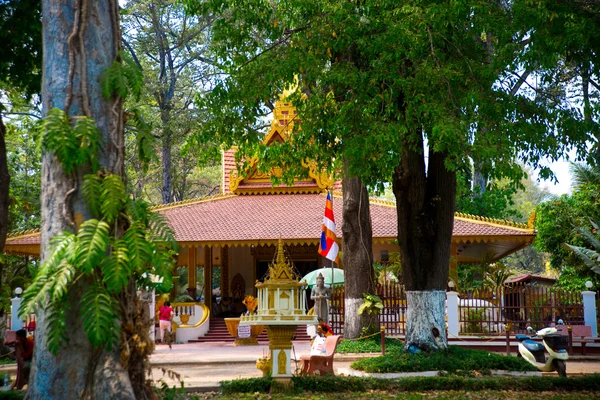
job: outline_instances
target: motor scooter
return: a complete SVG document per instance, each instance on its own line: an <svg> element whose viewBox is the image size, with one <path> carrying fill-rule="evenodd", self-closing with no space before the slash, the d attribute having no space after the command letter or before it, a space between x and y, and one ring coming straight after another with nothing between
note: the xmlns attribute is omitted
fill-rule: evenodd
<svg viewBox="0 0 600 400"><path fill-rule="evenodd" d="M548 327L537 331L535 335L531 336L520 334L516 335L516 339L519 341L518 348L518 356L521 356L540 371L545 372L557 371L560 377L566 377L566 361L568 358L567 347L568 349L568 336L557 334L558 330L552 327ZM530 339L534 337L538 337L542 338L543 344ZM548 353L548 359L545 354L544 347ZM534 331L529 326L528 330Z"/></svg>

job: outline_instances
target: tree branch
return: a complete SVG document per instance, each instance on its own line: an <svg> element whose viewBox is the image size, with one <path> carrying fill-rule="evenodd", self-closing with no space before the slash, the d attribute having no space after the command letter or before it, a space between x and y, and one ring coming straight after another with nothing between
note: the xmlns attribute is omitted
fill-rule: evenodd
<svg viewBox="0 0 600 400"><path fill-rule="evenodd" d="M531 73L531 71L530 70L526 70L524 74L520 76L518 80L512 88L510 92L511 96L514 96L518 91ZM516 74L515 74L515 75L519 76Z"/></svg>
<svg viewBox="0 0 600 400"><path fill-rule="evenodd" d="M122 41L125 46L129 51L134 61L141 71L143 71L144 70L134 50L128 41L123 36Z"/></svg>

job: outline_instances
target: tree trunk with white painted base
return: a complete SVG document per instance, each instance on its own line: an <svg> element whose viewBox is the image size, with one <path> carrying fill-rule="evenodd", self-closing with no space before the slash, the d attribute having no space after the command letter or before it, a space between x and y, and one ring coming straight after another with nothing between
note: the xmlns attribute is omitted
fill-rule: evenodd
<svg viewBox="0 0 600 400"><path fill-rule="evenodd" d="M344 338L359 338L364 327L377 322L374 318L358 315L358 309L363 302L363 293L374 293L374 282L372 244L372 232L368 192L358 177L347 177L347 170L342 183L343 187L343 242L342 247L343 263L345 274Z"/></svg>
<svg viewBox="0 0 600 400"><path fill-rule="evenodd" d="M406 351L412 346L425 350L439 349L447 346L444 318L445 298L449 269L456 188L456 173L447 169L445 163L447 154L433 151L436 143L429 141L428 169L425 168L425 154L417 149L423 149L423 132L415 132L410 143L402 143L401 164L394 170L393 183L398 219L398 240L400 247L403 280L407 293L407 326L405 347ZM438 338L434 332L434 328L439 334Z"/></svg>
<svg viewBox="0 0 600 400"><path fill-rule="evenodd" d="M420 349L425 350L439 350L447 348L447 340L445 328L445 303L446 295L445 291L434 290L432 291L407 291L407 311L406 338L405 342L415 346Z"/></svg>

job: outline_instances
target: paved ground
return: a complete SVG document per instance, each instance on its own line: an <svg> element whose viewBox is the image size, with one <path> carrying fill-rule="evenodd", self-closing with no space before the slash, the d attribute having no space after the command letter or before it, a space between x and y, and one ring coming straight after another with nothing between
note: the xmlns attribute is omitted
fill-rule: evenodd
<svg viewBox="0 0 600 400"><path fill-rule="evenodd" d="M165 345L158 345L151 357L153 379L158 382L162 380L170 386L179 386L182 380L186 388L194 388L200 391L204 390L211 391L219 390L219 382L232 379L258 377L263 375L255 366L256 359L268 354L268 345L246 346L235 347L230 343L219 342L215 343L200 343L173 345L172 349ZM600 373L600 357L596 356L583 358L575 356L567 362L567 373L571 375L576 374L585 374ZM369 355L336 355L334 362L334 369L349 368L352 361ZM310 346L308 342L294 342L295 358L299 359L301 355L309 354ZM16 370L16 365L0 365L0 377L7 373L14 377ZM293 369L301 365L292 363Z"/></svg>
<svg viewBox="0 0 600 400"><path fill-rule="evenodd" d="M196 343L190 344L173 345L172 350L165 345L158 345L151 359L154 381L164 380L169 386L179 385L179 382L173 373L177 374L187 388L195 388L207 390L218 390L219 381L243 378L259 377L263 375L255 366L256 359L268 353L268 345L248 346L236 347L229 343ZM583 374L600 373L600 357L574 357L567 362L567 374ZM334 362L334 368L348 368L353 361L365 355L336 355ZM310 352L310 346L308 342L294 342L294 350L297 358ZM296 367L292 361L292 369Z"/></svg>

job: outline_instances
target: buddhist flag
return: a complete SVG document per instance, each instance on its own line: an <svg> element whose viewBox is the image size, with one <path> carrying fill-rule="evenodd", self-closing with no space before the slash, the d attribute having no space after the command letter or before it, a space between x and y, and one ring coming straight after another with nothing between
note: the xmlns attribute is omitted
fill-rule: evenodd
<svg viewBox="0 0 600 400"><path fill-rule="evenodd" d="M326 206L323 221L322 230L319 248L319 254L339 264L339 248L336 242L336 225L334 220L333 205L330 192L327 195Z"/></svg>

